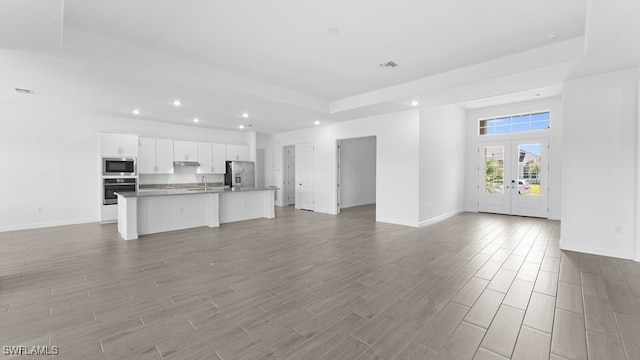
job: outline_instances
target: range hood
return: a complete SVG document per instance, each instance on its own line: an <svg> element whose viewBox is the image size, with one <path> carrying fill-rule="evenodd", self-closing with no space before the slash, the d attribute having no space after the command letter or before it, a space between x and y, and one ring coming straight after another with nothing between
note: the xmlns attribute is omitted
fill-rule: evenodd
<svg viewBox="0 0 640 360"><path fill-rule="evenodd" d="M189 166L193 166L197 167L201 165L200 164L198 161L174 161L174 166L184 167Z"/></svg>

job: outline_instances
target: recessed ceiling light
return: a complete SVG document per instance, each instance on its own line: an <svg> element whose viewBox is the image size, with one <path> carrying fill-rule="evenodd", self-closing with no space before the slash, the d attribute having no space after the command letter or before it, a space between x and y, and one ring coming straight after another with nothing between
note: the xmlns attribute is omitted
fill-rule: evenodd
<svg viewBox="0 0 640 360"><path fill-rule="evenodd" d="M194 123L198 123L199 121L199 119L198 118L194 118L193 121Z"/></svg>
<svg viewBox="0 0 640 360"><path fill-rule="evenodd" d="M175 106L179 106L182 105L181 101L176 99L176 100L173 101L173 105Z"/></svg>
<svg viewBox="0 0 640 360"><path fill-rule="evenodd" d="M559 35L556 33L550 33L545 35L546 39L552 41L550 40L554 40L557 39Z"/></svg>
<svg viewBox="0 0 640 360"><path fill-rule="evenodd" d="M537 97L541 96L541 93L537 93L535 94L533 95Z"/></svg>
<svg viewBox="0 0 640 360"><path fill-rule="evenodd" d="M240 130L241 129L244 129L244 125L239 125Z"/></svg>
<svg viewBox="0 0 640 360"><path fill-rule="evenodd" d="M415 100L410 103L411 105L411 106L415 107L415 106L419 105L419 102Z"/></svg>
<svg viewBox="0 0 640 360"><path fill-rule="evenodd" d="M320 123L319 119L318 121L317 119L314 123L316 124L314 125L319 125Z"/></svg>
<svg viewBox="0 0 640 360"><path fill-rule="evenodd" d="M133 114L138 115L140 114L140 110L138 109L134 109L132 112Z"/></svg>
<svg viewBox="0 0 640 360"><path fill-rule="evenodd" d="M336 35L340 34L340 29L337 27L329 27L328 29L329 33Z"/></svg>
<svg viewBox="0 0 640 360"><path fill-rule="evenodd" d="M243 113L242 116L244 118L248 118L249 116L249 114L247 113Z"/></svg>

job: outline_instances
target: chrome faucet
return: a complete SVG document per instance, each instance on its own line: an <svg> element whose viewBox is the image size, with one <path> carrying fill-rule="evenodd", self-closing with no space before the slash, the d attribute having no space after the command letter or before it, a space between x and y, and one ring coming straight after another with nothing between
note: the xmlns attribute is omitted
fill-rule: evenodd
<svg viewBox="0 0 640 360"><path fill-rule="evenodd" d="M202 177L202 181L204 184L204 191L207 191L207 180L206 176L204 176Z"/></svg>

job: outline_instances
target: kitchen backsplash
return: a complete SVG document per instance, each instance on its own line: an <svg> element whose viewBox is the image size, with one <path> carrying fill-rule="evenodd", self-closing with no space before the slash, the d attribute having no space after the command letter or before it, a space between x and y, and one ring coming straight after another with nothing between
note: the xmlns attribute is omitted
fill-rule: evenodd
<svg viewBox="0 0 640 360"><path fill-rule="evenodd" d="M206 175L207 182L212 183L217 182L224 183L224 174L209 174L205 175L196 173L196 167L174 167L174 174L165 175L167 174L160 175L150 174L140 174L138 183L143 185L146 184L171 184L194 183L202 182L202 177Z"/></svg>

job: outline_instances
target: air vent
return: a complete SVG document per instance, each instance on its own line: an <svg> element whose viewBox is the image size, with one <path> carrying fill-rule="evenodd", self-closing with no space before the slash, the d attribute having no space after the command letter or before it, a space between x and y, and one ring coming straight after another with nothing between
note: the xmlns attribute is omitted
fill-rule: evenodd
<svg viewBox="0 0 640 360"><path fill-rule="evenodd" d="M392 61L388 61L388 62L383 63L379 65L380 67L387 68L394 68L398 66L398 64Z"/></svg>
<svg viewBox="0 0 640 360"><path fill-rule="evenodd" d="M33 95L34 93L34 91L29 89L17 88L15 88L15 90L17 93L24 94Z"/></svg>

